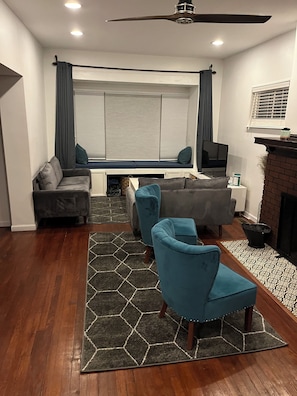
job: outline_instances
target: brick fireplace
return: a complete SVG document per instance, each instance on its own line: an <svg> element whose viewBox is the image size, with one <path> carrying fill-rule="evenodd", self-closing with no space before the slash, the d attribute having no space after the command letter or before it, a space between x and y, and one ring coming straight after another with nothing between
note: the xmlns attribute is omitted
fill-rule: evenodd
<svg viewBox="0 0 297 396"><path fill-rule="evenodd" d="M282 199L282 193L288 194L297 198L297 139L283 140L279 139L259 138L255 138L255 143L261 144L265 145L268 153L267 164L265 170L264 188L261 207L260 222L268 224L271 228L271 232L267 238L267 243L276 250L278 247L278 241L279 227L280 211Z"/></svg>

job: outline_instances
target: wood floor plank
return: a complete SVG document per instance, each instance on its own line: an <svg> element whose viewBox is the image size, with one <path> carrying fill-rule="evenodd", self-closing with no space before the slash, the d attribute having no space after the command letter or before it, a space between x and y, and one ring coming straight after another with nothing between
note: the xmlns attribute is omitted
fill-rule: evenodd
<svg viewBox="0 0 297 396"><path fill-rule="evenodd" d="M1 333L0 352L0 396L66 396L70 395L93 396L148 396L162 395L166 396L243 395L297 395L297 382L296 378L297 364L297 320L259 284L258 288L257 307L271 324L288 343L287 347L268 351L214 359L144 368L85 374L80 374L80 362L84 316L88 238L90 232L111 232L130 231L129 224L75 225L62 225L57 226L47 225L41 227L35 232L11 233L9 229L0 228L0 329ZM239 219L235 219L232 225L223 227L223 235L219 237L217 227L198 228L199 237L207 244L215 244L221 240L241 239L245 237ZM222 262L240 273L247 275L246 270L227 252L222 249Z"/></svg>

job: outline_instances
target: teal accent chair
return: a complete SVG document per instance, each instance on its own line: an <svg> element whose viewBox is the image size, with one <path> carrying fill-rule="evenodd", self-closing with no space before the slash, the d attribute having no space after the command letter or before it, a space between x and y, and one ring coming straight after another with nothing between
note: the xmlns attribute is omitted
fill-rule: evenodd
<svg viewBox="0 0 297 396"><path fill-rule="evenodd" d="M220 249L213 245L193 246L176 240L174 224L170 219L163 219L152 228L152 238L163 300L163 304L159 316L163 318L168 306L179 315L189 322L188 329L187 349L193 349L195 326L196 322L202 323L214 320L236 311L245 309L245 331L251 331L253 308L256 300L257 286L252 282L220 263Z"/></svg>
<svg viewBox="0 0 297 396"><path fill-rule="evenodd" d="M136 190L135 195L135 199L139 220L141 235L142 239L146 246L146 249L144 262L148 263L153 252L153 243L151 234L151 230L154 225L160 221L161 191L159 184L149 184L151 185L143 186ZM176 238L181 241L194 245L197 245L198 237L196 227L194 220L190 218L171 218L175 226Z"/></svg>

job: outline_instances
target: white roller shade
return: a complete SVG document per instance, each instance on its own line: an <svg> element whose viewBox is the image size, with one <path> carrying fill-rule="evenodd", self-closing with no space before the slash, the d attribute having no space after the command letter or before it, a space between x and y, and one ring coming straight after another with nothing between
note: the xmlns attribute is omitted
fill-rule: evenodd
<svg viewBox="0 0 297 396"><path fill-rule="evenodd" d="M161 95L122 94L105 94L105 101L106 139L106 158L110 160L158 160L159 156L161 113Z"/></svg>
<svg viewBox="0 0 297 396"><path fill-rule="evenodd" d="M176 160L179 152L182 149L187 146L187 134L188 112L189 99L187 97L169 96L162 95L161 133L160 154L160 160Z"/></svg>
<svg viewBox="0 0 297 396"><path fill-rule="evenodd" d="M80 144L87 151L89 158L105 159L105 131L104 108L104 93L94 92L76 92L74 97L75 101L75 120L76 142Z"/></svg>

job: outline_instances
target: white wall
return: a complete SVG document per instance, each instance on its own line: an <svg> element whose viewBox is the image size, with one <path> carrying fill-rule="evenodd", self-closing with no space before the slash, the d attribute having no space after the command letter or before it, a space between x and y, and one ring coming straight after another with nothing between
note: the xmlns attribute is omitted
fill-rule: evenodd
<svg viewBox="0 0 297 396"><path fill-rule="evenodd" d="M295 47L295 30L258 46L229 58L224 61L224 67L218 137L219 141L229 145L229 153L227 173L231 176L233 172L240 172L242 177L242 184L248 187L247 197L246 212L253 220L257 220L263 189L263 176L259 165L259 158L266 153L265 147L254 143L255 136L279 137L280 130L247 129L250 113L252 87L289 79L291 79Z"/></svg>
<svg viewBox="0 0 297 396"><path fill-rule="evenodd" d="M78 65L83 65L130 68L139 69L197 71L209 68L210 64L213 64L213 69L217 72L213 79L214 133L217 137L218 119L220 100L220 94L222 79L222 66L223 62L219 60L209 59L180 58L155 56L142 56L130 54L125 54L103 53L82 51L60 50L50 49L52 50L45 50L44 62L46 98L47 125L49 157L54 153L55 105L55 83L56 69L52 64L55 60L55 55L57 55L59 61L63 61ZM189 123L190 128L192 128L192 134L188 139L194 150L195 143L193 137L196 133L197 115L197 98L194 94L198 95L199 74L191 74L152 72L148 72L94 69L73 67L73 78L79 80L90 80L112 82L126 82L148 84L161 84L178 85L191 87L191 115L192 119Z"/></svg>
<svg viewBox="0 0 297 396"><path fill-rule="evenodd" d="M297 27L296 29L295 43L294 54L294 58L292 68L291 80L290 85L288 103L286 122L287 122L287 126L291 128L291 133L297 134L297 113L296 109L297 105Z"/></svg>
<svg viewBox="0 0 297 396"><path fill-rule="evenodd" d="M5 166L8 186L6 186L6 177L0 174L0 185L8 187L9 193L9 202L11 218L11 229L15 231L36 229L32 199L32 180L33 176L44 161L48 159L47 154L47 145L45 121L44 90L42 48L31 34L5 4L0 0L0 64L3 65L3 69L8 68L20 75L21 79L0 97L0 109L5 157ZM3 216L7 219L7 208ZM0 209L0 217L3 214Z"/></svg>
<svg viewBox="0 0 297 396"><path fill-rule="evenodd" d="M4 153L2 133L1 118L0 120L0 184L1 188L0 201L0 227L6 227L10 226L11 223L10 218L10 211L8 191L8 187L6 175L6 169L4 157Z"/></svg>
<svg viewBox="0 0 297 396"><path fill-rule="evenodd" d="M11 220L11 231L35 230L35 225L32 197L32 181L30 167L29 145L27 123L25 107L23 79L20 79L5 93L1 99L1 117L3 136L3 142L7 175ZM12 117L11 109L14 108L18 110Z"/></svg>

